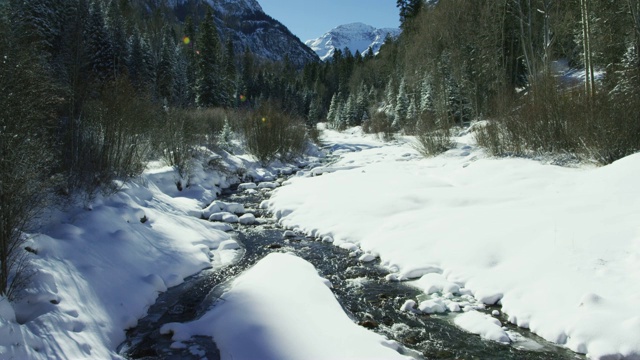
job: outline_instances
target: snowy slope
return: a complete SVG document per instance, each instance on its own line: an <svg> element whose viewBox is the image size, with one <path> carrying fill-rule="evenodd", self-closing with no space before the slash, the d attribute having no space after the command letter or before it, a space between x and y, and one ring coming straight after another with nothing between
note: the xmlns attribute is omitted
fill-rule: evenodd
<svg viewBox="0 0 640 360"><path fill-rule="evenodd" d="M236 156L223 153L222 157L210 153L201 155L200 161L194 165L190 186L178 192L176 180L180 179L175 169L153 161L139 179L125 183L121 191L111 196L98 196L91 201L79 199L77 204L61 210L49 209L41 221L39 232L31 234L25 246L30 247L29 259L35 266L32 280L13 305L0 295L0 359L119 359L116 348L125 338L125 330L136 326L138 319L146 315L148 307L154 303L159 293L183 282L184 278L206 268L224 266L234 258L235 247L230 246L230 235L219 230L219 224L202 220L203 209L223 187L240 182L240 171L256 180L273 180L277 170L290 169L286 167L263 169L247 156ZM212 158L218 159L221 171L213 170L207 165Z"/></svg>
<svg viewBox="0 0 640 360"><path fill-rule="evenodd" d="M336 27L318 38L305 41L305 44L311 48L324 61L331 58L337 49L343 50L347 47L353 53L359 50L362 55L369 51L373 51L374 55L378 53L387 36L397 37L400 33L400 29L387 28L377 29L371 26L361 23L353 23Z"/></svg>
<svg viewBox="0 0 640 360"><path fill-rule="evenodd" d="M596 359L640 359L640 191L636 179L640 171L640 154L635 154L604 167L563 168L526 159L496 159L487 157L476 147L472 134L466 133L457 138L458 147L434 158L421 159L408 137L392 143L383 143L354 129L347 133L326 132L324 141L340 154L340 161L295 178L275 192L268 205L284 226L321 237L331 237L336 245L357 243L364 253L380 257L383 265L393 272L388 280L420 279L413 283L433 299L421 302L419 308L430 312L438 301L445 305L448 291L469 294L486 304L500 303L507 320L530 330L546 339ZM460 327L497 341L509 341L490 317L472 314L455 321Z"/></svg>

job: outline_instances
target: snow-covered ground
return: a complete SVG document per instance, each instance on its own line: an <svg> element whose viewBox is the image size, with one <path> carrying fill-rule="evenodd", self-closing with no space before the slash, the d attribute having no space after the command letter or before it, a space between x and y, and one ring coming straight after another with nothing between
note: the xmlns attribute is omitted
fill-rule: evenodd
<svg viewBox="0 0 640 360"><path fill-rule="evenodd" d="M636 184L640 169L640 153L605 167L586 166L565 168L525 159L491 159L475 146L471 132L460 134L456 148L435 158L423 159L413 147L411 137L386 144L356 128L341 133L325 130L324 139L337 158L333 163L300 173L275 190L272 199L265 203L285 225L359 254L362 262L378 257L391 271L388 281L408 281L425 292L417 299L408 299L401 309L416 312L453 312L455 324L490 341L518 342L514 333L501 327L501 315L551 341L597 359L640 359L640 188ZM125 338L124 330L135 325L162 291L206 267L226 265L240 246L224 232L224 224L202 221L200 217L241 212L237 204L210 203L222 186L248 179L274 181L276 169L261 169L246 157L226 155L197 168L190 187L178 192L175 182L178 177L172 169L153 162L140 179L124 184L122 192L58 211L48 211L41 229L26 244L38 253L32 256L38 270L32 286L15 305L0 298L0 359L119 359L116 348ZM166 325L161 331L172 334L176 348L193 335L213 335L224 359L365 358L402 358L395 344L355 324L343 311L327 285L308 262L289 254L271 254L233 281L231 289L201 318L191 323ZM484 314L482 304L502 304L502 313ZM259 191L259 186L248 183L242 186L245 191ZM276 187L275 182L263 182L262 188ZM280 164L285 173L294 169Z"/></svg>
<svg viewBox="0 0 640 360"><path fill-rule="evenodd" d="M167 324L161 329L161 333L171 334L176 346L181 346L180 341L188 340L195 335L208 335L214 338L220 350L222 359L259 359L264 360L329 359L410 359L397 353L398 344L367 330L353 322L344 312L331 290L328 280L321 278L311 264L293 254L271 253L234 281L231 290L224 294L207 314L192 323L182 324L177 323Z"/></svg>
<svg viewBox="0 0 640 360"><path fill-rule="evenodd" d="M206 268L224 266L234 259L238 246L223 230L227 224L202 221L203 209L221 189L242 180L240 175L256 181L276 179L278 171L291 172L298 168L279 164L269 169L261 168L247 156L219 155L209 153L197 162L189 186L182 180L184 191L177 190L176 182L179 178L174 170L157 162L151 163L140 178L122 185L122 191L107 197L99 195L91 201L78 199L77 204L61 209L48 209L41 220L41 228L24 244L37 253L30 256L36 270L32 283L13 305L0 296L0 359L104 359L119 358L115 349L125 338L125 330L135 326L155 301L159 293L184 281L186 277Z"/></svg>
<svg viewBox="0 0 640 360"><path fill-rule="evenodd" d="M604 167L583 166L568 168L520 158L497 159L488 157L476 147L471 131L461 134L454 149L434 158L420 158L409 137L385 144L355 128L343 133L325 130L324 141L341 157L332 164L314 169L290 180L276 191L267 205L279 218L283 225L351 249L357 244L363 253L381 257L382 264L393 272L389 280L421 279L412 283L433 298L448 306L449 291L472 295L485 304L499 303L510 322L526 328L550 341L597 359L640 359L640 187L636 184L640 171L640 154L635 154ZM493 318L480 314L466 314L455 322L464 329L498 341L509 341ZM430 302L420 308L431 309Z"/></svg>

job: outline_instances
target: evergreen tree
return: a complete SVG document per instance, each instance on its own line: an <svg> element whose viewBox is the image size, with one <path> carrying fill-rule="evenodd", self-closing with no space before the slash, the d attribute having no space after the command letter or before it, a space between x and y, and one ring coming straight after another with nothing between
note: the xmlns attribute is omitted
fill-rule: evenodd
<svg viewBox="0 0 640 360"><path fill-rule="evenodd" d="M399 10L401 26L404 26L407 21L415 17L419 12L424 4L424 0L397 0L397 6Z"/></svg>
<svg viewBox="0 0 640 360"><path fill-rule="evenodd" d="M45 52L49 60L56 55L60 48L62 39L63 15L64 1L60 0L32 0L26 1L10 0L12 15L15 21L14 24L18 26L24 41L34 45L41 50Z"/></svg>
<svg viewBox="0 0 640 360"><path fill-rule="evenodd" d="M425 74L422 79L421 84L420 91L420 95L419 112L424 113L427 111L433 111L433 101L431 81L429 75Z"/></svg>
<svg viewBox="0 0 640 360"><path fill-rule="evenodd" d="M184 36L182 40L182 45L184 48L184 52L186 60L187 84L188 82L189 94L188 103L191 104L195 103L196 86L198 69L197 55L195 51L195 47L197 43L196 31L195 26L191 17L187 16L185 20L184 32Z"/></svg>
<svg viewBox="0 0 640 360"><path fill-rule="evenodd" d="M117 77L124 69L126 62L127 33L127 28L125 20L121 12L118 1L112 0L109 5L107 12L106 24L110 37L112 41L114 69Z"/></svg>
<svg viewBox="0 0 640 360"><path fill-rule="evenodd" d="M181 44L177 44L174 49L174 55L175 61L173 65L173 74L174 78L173 85L173 103L180 107L187 107L190 105L191 91L188 80L188 61Z"/></svg>
<svg viewBox="0 0 640 360"><path fill-rule="evenodd" d="M139 90L147 89L152 85L153 64L152 55L146 38L141 35L137 27L135 27L127 43L127 51L126 64L131 83Z"/></svg>
<svg viewBox="0 0 640 360"><path fill-rule="evenodd" d="M237 107L239 103L239 95L238 89L237 72L235 60L235 52L232 40L229 38L226 43L224 55L224 95L226 99L225 103L229 106Z"/></svg>
<svg viewBox="0 0 640 360"><path fill-rule="evenodd" d="M410 96L409 99L409 106L407 110L407 119L405 128L407 129L411 129L415 128L418 112L415 99L414 96Z"/></svg>
<svg viewBox="0 0 640 360"><path fill-rule="evenodd" d="M176 69L175 44L168 27L165 27L163 31L163 39L159 62L156 71L156 89L159 99L172 102L173 96L173 92L175 85L175 81L174 70Z"/></svg>
<svg viewBox="0 0 640 360"><path fill-rule="evenodd" d="M255 83L256 83L255 65L255 61L254 57L249 48L250 47L245 47L242 57L241 82L241 86L244 90L244 94L245 98L250 98L256 96L257 94Z"/></svg>
<svg viewBox="0 0 640 360"><path fill-rule="evenodd" d="M198 68L196 87L196 104L201 107L210 107L219 106L223 104L222 92L223 93L221 64L220 57L220 41L214 21L211 9L208 9L200 29L200 33L198 41L198 49L196 49Z"/></svg>
<svg viewBox="0 0 640 360"><path fill-rule="evenodd" d="M85 31L85 37L87 40L87 52L89 55L89 61L90 67L94 80L102 82L109 78L113 78L115 75L114 51L111 37L106 26L104 12L99 2L95 0L91 2L88 22Z"/></svg>
<svg viewBox="0 0 640 360"><path fill-rule="evenodd" d="M344 125L347 126L355 126L358 121L356 118L356 108L355 99L352 93L348 97L343 109L344 113Z"/></svg>
<svg viewBox="0 0 640 360"><path fill-rule="evenodd" d="M338 108L338 103L339 101L337 92L336 94L335 92L333 96L332 96L330 105L328 111L327 116L327 120L329 124L333 124L335 121L337 116Z"/></svg>
<svg viewBox="0 0 640 360"><path fill-rule="evenodd" d="M320 101L318 97L314 97L311 101L307 118L307 125L311 126L315 126L315 124L319 122L321 118L321 108Z"/></svg>
<svg viewBox="0 0 640 360"><path fill-rule="evenodd" d="M395 114L395 119L393 127L396 129L400 129L404 128L407 124L407 119L408 111L410 103L408 94L407 93L407 88L405 79L403 78L401 81L396 99Z"/></svg>

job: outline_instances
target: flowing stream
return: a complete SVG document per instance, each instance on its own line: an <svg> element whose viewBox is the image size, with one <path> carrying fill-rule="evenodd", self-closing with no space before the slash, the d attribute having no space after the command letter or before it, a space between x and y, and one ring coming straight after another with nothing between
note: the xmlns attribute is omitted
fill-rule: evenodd
<svg viewBox="0 0 640 360"><path fill-rule="evenodd" d="M365 264L359 263L347 250L304 236L284 238L284 232L273 219L259 209L259 203L270 195L268 191L249 194L229 190L218 200L242 203L247 211L253 213L260 221L260 225L234 225L233 237L243 246L234 263L222 268L205 270L187 279L184 283L161 294L154 305L149 308L148 315L139 321L138 326L127 331L127 339L118 349L122 356L132 359L218 359L220 355L213 338L197 337L188 342L186 349L172 349L170 336L160 334L159 330L163 324L174 322L188 322L198 318L228 289L233 279L269 253L286 251L294 253L313 264L321 275L332 282L334 292L345 311L355 322L402 344L404 353L419 359L580 359L584 357L549 343L527 331L507 324L505 317L499 319L512 331L518 334L519 340L510 345L506 345L483 340L478 336L461 330L451 322L455 314L428 315L399 311L405 300L418 298L422 292L402 282L391 282L384 280L388 272L376 261ZM500 310L499 307L490 307L485 311Z"/></svg>

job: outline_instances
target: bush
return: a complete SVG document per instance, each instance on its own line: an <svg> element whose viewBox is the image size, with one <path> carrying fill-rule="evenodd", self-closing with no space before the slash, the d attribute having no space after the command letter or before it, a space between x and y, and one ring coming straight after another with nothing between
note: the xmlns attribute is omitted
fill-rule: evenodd
<svg viewBox="0 0 640 360"><path fill-rule="evenodd" d="M307 137L306 132L306 128L303 121L284 113L273 105L268 103L262 105L257 109L249 114L249 112L239 113L238 119L240 124L242 124L241 132L248 150L253 155L261 162L265 164L273 160L278 156L285 160L290 160L302 154L306 146Z"/></svg>
<svg viewBox="0 0 640 360"><path fill-rule="evenodd" d="M318 129L317 124L308 124L307 127L307 136L311 142L312 141L315 145L320 145L320 140L321 130Z"/></svg>
<svg viewBox="0 0 640 360"><path fill-rule="evenodd" d="M106 85L103 89L100 97L85 104L81 117L72 121L70 135L71 154L70 175L69 180L71 187L84 189L90 194L99 189L108 193L116 190L113 179L125 180L138 175L144 170L151 148L150 140L152 120L158 117L158 110L149 100L139 96L126 78L122 77Z"/></svg>
<svg viewBox="0 0 640 360"><path fill-rule="evenodd" d="M372 109L371 113L373 114L372 118L363 122L363 131L366 133L377 134L381 139L385 141L389 141L393 140L395 136L395 132L392 125L393 121L392 117L383 111L379 111Z"/></svg>
<svg viewBox="0 0 640 360"><path fill-rule="evenodd" d="M174 167L181 178L188 178L190 173L190 169L193 147L197 144L199 131L197 124L192 119L188 111L177 109L172 109L160 115L157 123L158 125L154 138L154 148L162 157L167 164Z"/></svg>
<svg viewBox="0 0 640 360"><path fill-rule="evenodd" d="M417 150L424 156L434 156L444 152L452 148L454 144L451 139L451 127L447 123L439 124L434 115L430 112L426 112L420 116L420 118L416 127Z"/></svg>
<svg viewBox="0 0 640 360"><path fill-rule="evenodd" d="M560 89L552 78L543 80L517 102L514 110L491 121L487 125L476 130L476 137L478 144L486 149L490 154L498 156L512 155L519 156L562 155L594 160L602 164L607 164L640 150L640 120L637 114L640 109L640 101L631 94L615 96L602 92L591 98L586 97L580 89Z"/></svg>
<svg viewBox="0 0 640 360"><path fill-rule="evenodd" d="M202 108L188 111L187 115L193 130L203 137L199 139L201 145L206 145L210 148L216 148L218 145L218 137L220 133L224 128L225 120L229 117L229 113L225 110L221 108ZM233 127L234 124L230 123L232 129L237 131L237 129Z"/></svg>

